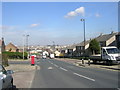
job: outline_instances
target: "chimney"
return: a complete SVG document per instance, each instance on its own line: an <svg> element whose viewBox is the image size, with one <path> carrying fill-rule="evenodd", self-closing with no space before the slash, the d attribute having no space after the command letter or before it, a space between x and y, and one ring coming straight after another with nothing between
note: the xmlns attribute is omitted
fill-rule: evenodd
<svg viewBox="0 0 120 90"><path fill-rule="evenodd" d="M111 31L111 34L115 33L113 32L115 31Z"/></svg>
<svg viewBox="0 0 120 90"><path fill-rule="evenodd" d="M101 37L103 34L104 33L100 33L99 37Z"/></svg>

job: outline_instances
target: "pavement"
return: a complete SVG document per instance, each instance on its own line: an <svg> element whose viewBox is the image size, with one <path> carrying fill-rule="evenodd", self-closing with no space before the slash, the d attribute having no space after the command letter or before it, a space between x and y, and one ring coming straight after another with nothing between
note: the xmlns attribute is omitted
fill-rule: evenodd
<svg viewBox="0 0 120 90"><path fill-rule="evenodd" d="M40 59L38 65L39 67L40 65L40 70L37 70L35 73L35 75L32 83L31 88L116 88L118 87L118 72L116 72L109 70L99 68L85 67L79 67L67 62L59 61L61 60L49 59ZM107 89L110 90L112 89ZM99 89L95 89L97 90Z"/></svg>
<svg viewBox="0 0 120 90"><path fill-rule="evenodd" d="M91 60L90 63L90 65L88 65L88 60L84 60L84 64L82 64L82 60L75 59L63 58L56 58L54 59L62 61L73 64L80 67L86 67L99 68L109 70L116 71L120 71L120 64L116 65L108 66L102 63L97 64L93 64Z"/></svg>
<svg viewBox="0 0 120 90"><path fill-rule="evenodd" d="M20 60L16 60L18 61L12 60L9 61L9 66L4 68L6 68L6 70L13 70L14 72L13 76L12 74L13 78L14 86L17 88L30 88L31 86L31 84L33 80L35 72L37 69L41 69L37 66L38 65L32 66L31 67L30 60L24 60L26 61Z"/></svg>

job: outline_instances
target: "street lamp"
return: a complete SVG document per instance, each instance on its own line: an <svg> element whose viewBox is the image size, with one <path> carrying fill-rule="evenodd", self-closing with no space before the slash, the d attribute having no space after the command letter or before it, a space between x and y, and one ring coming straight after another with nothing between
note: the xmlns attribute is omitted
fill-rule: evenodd
<svg viewBox="0 0 120 90"><path fill-rule="evenodd" d="M23 59L24 59L24 56L25 56L24 53L25 51L28 52L28 55L29 55L28 39L29 35L23 35ZM25 46L25 38L26 38L26 46ZM26 37L24 38L24 37Z"/></svg>
<svg viewBox="0 0 120 90"><path fill-rule="evenodd" d="M25 47L24 42L25 42L24 37L26 35L23 35L23 61L24 59L24 45Z"/></svg>
<svg viewBox="0 0 120 90"><path fill-rule="evenodd" d="M53 40L53 52L55 52L55 42Z"/></svg>
<svg viewBox="0 0 120 90"><path fill-rule="evenodd" d="M81 19L82 23L83 22L84 34L84 55L85 53L85 40L86 42L85 37L85 19Z"/></svg>
<svg viewBox="0 0 120 90"><path fill-rule="evenodd" d="M28 39L29 35L26 35L26 50L27 52L29 48L28 45Z"/></svg>
<svg viewBox="0 0 120 90"><path fill-rule="evenodd" d="M28 52L28 59L29 57L29 51L28 40L29 35L26 35L26 52Z"/></svg>

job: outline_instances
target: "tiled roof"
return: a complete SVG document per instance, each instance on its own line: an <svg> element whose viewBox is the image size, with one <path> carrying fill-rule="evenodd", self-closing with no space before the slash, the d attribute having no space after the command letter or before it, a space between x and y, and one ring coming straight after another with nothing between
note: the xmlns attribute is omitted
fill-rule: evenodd
<svg viewBox="0 0 120 90"><path fill-rule="evenodd" d="M15 48L16 49L18 49L16 46L11 43L10 43L5 47L7 48L11 47L11 46Z"/></svg>
<svg viewBox="0 0 120 90"><path fill-rule="evenodd" d="M116 33L111 33L113 34L109 34L101 35L96 38L94 38L98 41L106 41L110 39L112 37L118 34Z"/></svg>
<svg viewBox="0 0 120 90"><path fill-rule="evenodd" d="M84 46L84 41L82 41L82 42L76 45L77 46ZM86 45L91 42L89 41L91 40L86 40L88 41L85 41L85 45Z"/></svg>

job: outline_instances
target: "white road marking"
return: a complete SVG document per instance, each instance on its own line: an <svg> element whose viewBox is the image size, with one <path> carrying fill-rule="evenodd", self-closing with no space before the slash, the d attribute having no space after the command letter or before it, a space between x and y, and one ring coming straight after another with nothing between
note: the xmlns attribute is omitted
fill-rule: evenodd
<svg viewBox="0 0 120 90"><path fill-rule="evenodd" d="M120 88L116 88L119 90L120 90Z"/></svg>
<svg viewBox="0 0 120 90"><path fill-rule="evenodd" d="M59 68L65 71L69 71L61 67Z"/></svg>
<svg viewBox="0 0 120 90"><path fill-rule="evenodd" d="M54 64L55 67L58 67L58 65Z"/></svg>
<svg viewBox="0 0 120 90"><path fill-rule="evenodd" d="M72 73L76 75L84 78L92 81L96 81L94 79L81 75L77 73Z"/></svg>
<svg viewBox="0 0 120 90"><path fill-rule="evenodd" d="M48 67L49 70L53 69L53 67Z"/></svg>
<svg viewBox="0 0 120 90"><path fill-rule="evenodd" d="M52 62L51 64L53 64Z"/></svg>

